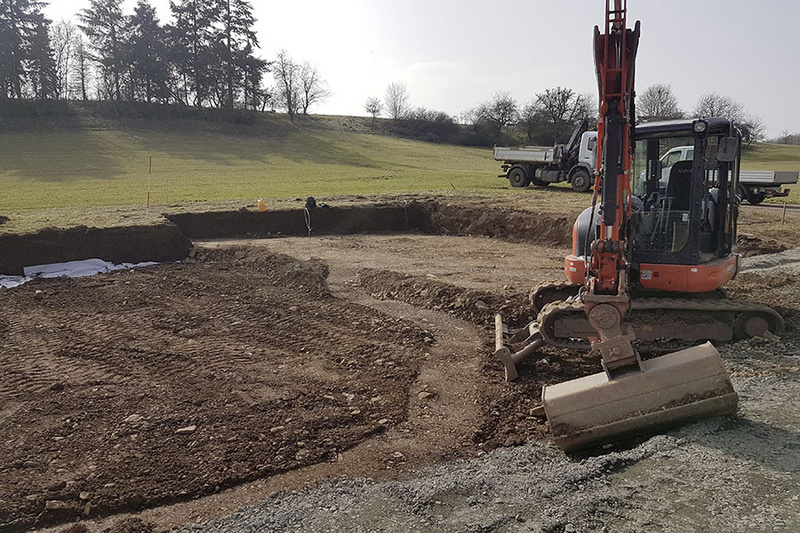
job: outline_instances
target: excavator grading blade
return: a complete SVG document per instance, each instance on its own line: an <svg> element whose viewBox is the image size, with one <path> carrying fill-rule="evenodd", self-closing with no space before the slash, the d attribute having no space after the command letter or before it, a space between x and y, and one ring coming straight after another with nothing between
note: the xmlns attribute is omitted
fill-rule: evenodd
<svg viewBox="0 0 800 533"><path fill-rule="evenodd" d="M554 436L554 443L566 452L595 446L627 437L655 432L662 428L706 417L736 413L738 396L733 389L718 352L709 342L701 345L641 362L642 371L636 370L610 379L606 373L600 373L543 388L543 405Z"/></svg>

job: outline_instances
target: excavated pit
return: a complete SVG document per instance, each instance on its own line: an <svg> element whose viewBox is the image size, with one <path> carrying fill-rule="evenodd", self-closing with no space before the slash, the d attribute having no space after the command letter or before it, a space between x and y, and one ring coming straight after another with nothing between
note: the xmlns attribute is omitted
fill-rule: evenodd
<svg viewBox="0 0 800 533"><path fill-rule="evenodd" d="M428 202L313 209L310 240L303 208L262 213L240 211L165 215L166 221L156 226L101 229L46 230L29 236L3 235L2 271L13 274L26 265L95 257L116 262L188 260L85 278L38 279L17 288L0 291L0 303L6 311L0 319L0 432L5 438L0 457L0 485L8 489L0 502L0 529L14 531L161 506L214 493L255 480L290 478L269 487L280 491L331 475L376 477L446 457L458 457L547 436L547 424L533 415L543 385L598 371L597 361L587 355L549 348L525 365L520 382L504 384L500 365L490 356L492 337L486 328L497 309L518 325L531 318L525 292L537 275L557 278L569 242L572 217ZM346 254L353 267L330 281L328 263ZM192 251L193 240L255 238L247 244L203 242ZM290 474L316 468L301 481ZM375 244L361 235L383 234ZM286 256L271 249L271 243L280 244ZM329 258L315 259L329 245ZM419 257L400 269L400 260ZM358 263L367 255L377 264Z"/></svg>
<svg viewBox="0 0 800 533"><path fill-rule="evenodd" d="M471 333L475 340L459 356L469 362L469 379L477 383L467 402L439 389L451 377L425 377L432 358L442 356L442 373L453 355L437 344L443 330L429 331L425 322L405 319L406 311L383 310L368 294L374 283L391 283L391 273L365 272L362 293L367 305L331 293L326 262L278 254L261 245L194 246L192 240L252 237L265 244L291 235L308 236L307 215L302 208L261 213L240 211L166 215L162 223L144 227L48 229L29 235L2 235L2 273L19 275L25 266L97 257L112 262L160 261L164 264L82 278L35 279L17 288L0 290L0 300L6 312L0 319L0 434L7 436L0 457L0 484L8 489L0 502L0 529L12 531L164 505L213 493L255 479L264 479L331 461L369 439L387 432L421 432L419 424L430 424L450 437L378 458L351 460L359 469L365 462L380 470L427 462L443 453L459 456L543 434L539 421L519 430L510 407L506 421L485 417L503 398L499 372L484 389L484 373L493 372L480 329ZM432 234L457 239L456 235L490 235L520 242L541 239L559 245L567 241L568 218L498 210L492 213L431 202L411 202L402 204L320 208L310 211L313 239L299 238L306 243L348 235L383 234L405 240ZM472 306L471 295L457 288L441 293L441 303L448 306L453 297ZM478 328L482 318L466 311L453 320L467 320L460 328ZM446 411L448 423L424 422L436 410ZM469 412L452 415L466 404ZM417 449L432 448L416 458Z"/></svg>
<svg viewBox="0 0 800 533"><path fill-rule="evenodd" d="M0 258L0 274L22 275L23 267L92 258L97 258L116 263L161 262L177 261L187 258L192 245L190 239L249 238L273 238L291 236L315 236L388 233L416 233L456 235L482 235L520 242L535 242L559 245L569 243L572 217L557 215L441 204L434 201L335 207L320 207L306 211L302 208L261 212L247 210L165 214L162 223L146 226L126 226L106 228L79 227L68 229L47 228L31 234L20 235L8 234L0 235L0 248L5 251Z"/></svg>

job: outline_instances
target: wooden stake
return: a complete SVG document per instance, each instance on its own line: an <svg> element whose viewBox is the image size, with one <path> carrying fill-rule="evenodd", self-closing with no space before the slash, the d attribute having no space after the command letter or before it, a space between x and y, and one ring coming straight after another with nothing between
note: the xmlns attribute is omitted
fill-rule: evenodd
<svg viewBox="0 0 800 533"><path fill-rule="evenodd" d="M787 206L787 202L784 202L783 208L782 219L782 225L785 225L786 214Z"/></svg>
<svg viewBox="0 0 800 533"><path fill-rule="evenodd" d="M148 177L147 184L147 209L151 208L150 207L150 197L151 183L152 161L152 156L150 156L149 161Z"/></svg>

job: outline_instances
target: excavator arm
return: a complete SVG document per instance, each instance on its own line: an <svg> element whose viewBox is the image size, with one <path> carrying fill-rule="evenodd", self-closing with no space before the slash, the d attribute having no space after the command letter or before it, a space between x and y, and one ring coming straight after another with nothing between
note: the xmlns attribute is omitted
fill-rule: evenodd
<svg viewBox="0 0 800 533"><path fill-rule="evenodd" d="M640 35L640 25L637 20L633 31L626 26L627 0L614 0L613 6L606 0L606 17L604 34L596 26L594 32L594 51L599 93L598 143L593 205L602 190L600 231L597 239L592 242L584 294L585 311L591 325L598 331L598 338L592 345L601 354L604 370L609 373L632 366L641 367L641 361L631 343L636 337L625 333L621 328L631 303L627 289L627 227L631 212L631 185L630 180L633 156L632 141L635 121L634 100L635 59Z"/></svg>

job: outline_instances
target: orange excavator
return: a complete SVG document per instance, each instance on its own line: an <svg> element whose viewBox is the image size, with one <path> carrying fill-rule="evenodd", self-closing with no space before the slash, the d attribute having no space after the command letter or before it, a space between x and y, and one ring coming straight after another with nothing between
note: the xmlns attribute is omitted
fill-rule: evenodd
<svg viewBox="0 0 800 533"><path fill-rule="evenodd" d="M592 351L600 355L603 372L543 388L542 401L556 445L568 451L594 446L704 417L735 413L739 401L712 341L728 341L740 337L781 333L784 320L771 308L727 299L721 287L738 272L740 256L732 251L736 236L740 139L733 124L723 117L635 124L634 99L635 62L640 33L638 20L633 29L626 27L627 0L606 0L605 33L595 26L594 51L600 99L596 172L592 205L574 223L572 253L565 258L566 281L540 285L531 292L531 301L539 316L525 328L511 335L504 329L500 315L496 316L496 355L503 362L509 382L517 376L516 364L544 345ZM693 158L666 167L660 156L674 146L693 145ZM688 345L685 349L648 358L641 354L663 353Z"/></svg>

